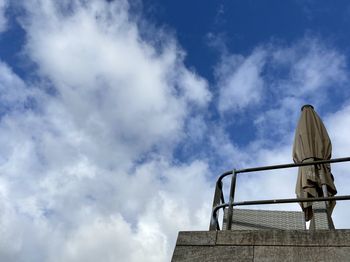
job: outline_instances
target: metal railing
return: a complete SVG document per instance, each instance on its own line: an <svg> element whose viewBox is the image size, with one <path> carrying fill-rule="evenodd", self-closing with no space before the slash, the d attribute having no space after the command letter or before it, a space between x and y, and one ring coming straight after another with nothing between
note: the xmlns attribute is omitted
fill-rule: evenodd
<svg viewBox="0 0 350 262"><path fill-rule="evenodd" d="M214 196L212 213L210 223L209 230L220 230L217 213L219 209L228 207L228 218L226 226L226 230L231 230L233 210L234 205L235 206L252 205L269 204L296 203L305 202L323 201L340 200L350 200L350 195L346 195L333 197L302 198L280 199L248 201L234 202L234 198L235 190L236 186L237 174L241 173L245 173L278 169L292 168L297 167L324 164L331 163L348 162L350 161L350 157L345 158L341 158L326 160L320 160L311 162L297 163L267 166L253 168L241 169L237 170L235 169L224 173L217 179ZM229 198L229 202L225 202L222 187L222 179L232 174L231 182Z"/></svg>

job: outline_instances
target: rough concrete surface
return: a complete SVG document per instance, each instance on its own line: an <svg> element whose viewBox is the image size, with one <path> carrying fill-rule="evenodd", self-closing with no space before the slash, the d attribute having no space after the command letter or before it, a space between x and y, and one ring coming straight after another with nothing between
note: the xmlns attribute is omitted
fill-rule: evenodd
<svg viewBox="0 0 350 262"><path fill-rule="evenodd" d="M256 262L279 261L297 262L302 261L319 261L346 262L350 261L350 230L320 230L316 231L300 230L262 230L248 231L203 231L179 232L179 234L172 260L173 262L192 261L214 261L235 261L239 262L244 261Z"/></svg>

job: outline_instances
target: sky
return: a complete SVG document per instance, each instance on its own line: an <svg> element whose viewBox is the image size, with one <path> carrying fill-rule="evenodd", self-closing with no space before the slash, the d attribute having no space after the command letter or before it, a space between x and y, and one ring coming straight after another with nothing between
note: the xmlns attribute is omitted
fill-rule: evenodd
<svg viewBox="0 0 350 262"><path fill-rule="evenodd" d="M22 1L0 0L0 260L9 262L104 261L170 261L179 231L208 229L216 177L227 170L292 162L292 145L301 105L312 104L325 123L332 141L334 158L349 156L350 139L348 135L350 124L350 59L350 4L346 1L287 0L283 1L220 0L216 1L124 0L32 0ZM278 198L294 198L297 169L239 174L236 191L236 200L252 200ZM349 177L346 171L349 164L343 163L331 166L339 196L348 194ZM333 214L335 228L349 228L350 203L338 201ZM280 210L301 210L297 203L282 205L249 207ZM226 178L224 185L226 200L229 182Z"/></svg>

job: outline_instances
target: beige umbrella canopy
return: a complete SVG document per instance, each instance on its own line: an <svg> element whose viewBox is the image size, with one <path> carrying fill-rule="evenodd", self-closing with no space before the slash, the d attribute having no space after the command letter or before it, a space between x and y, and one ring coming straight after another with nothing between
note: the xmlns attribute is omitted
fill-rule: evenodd
<svg viewBox="0 0 350 262"><path fill-rule="evenodd" d="M319 160L326 160L331 158L332 147L331 142L324 124L311 105L304 105L301 114L295 134L295 138L293 148L293 159L295 163ZM305 166L299 167L296 188L296 193L298 198L306 198L323 196L322 189L322 185L327 185L328 196L334 196L337 192L334 183L334 179L331 171L330 164L318 164L320 165ZM311 202L307 203L300 203L305 215L306 222L313 217ZM335 205L335 201L330 201L330 215Z"/></svg>

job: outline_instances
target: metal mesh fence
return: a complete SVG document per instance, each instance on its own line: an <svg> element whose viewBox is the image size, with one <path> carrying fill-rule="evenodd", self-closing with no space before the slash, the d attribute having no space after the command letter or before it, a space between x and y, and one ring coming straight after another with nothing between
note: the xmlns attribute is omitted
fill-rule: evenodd
<svg viewBox="0 0 350 262"><path fill-rule="evenodd" d="M305 220L303 212L293 211L279 211L263 210L241 209L234 209L232 219L232 230L253 230L270 229L293 230L305 230L306 228ZM223 223L223 227L225 230L227 222L228 210L229 209L225 208L224 213Z"/></svg>

